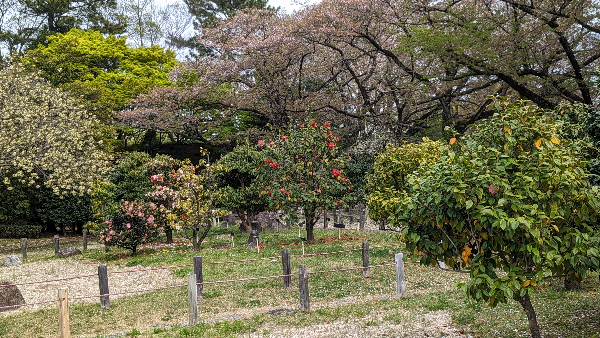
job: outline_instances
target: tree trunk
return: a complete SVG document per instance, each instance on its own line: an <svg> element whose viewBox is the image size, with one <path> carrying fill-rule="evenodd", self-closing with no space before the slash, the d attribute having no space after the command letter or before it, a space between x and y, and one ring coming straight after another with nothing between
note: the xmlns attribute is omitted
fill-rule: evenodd
<svg viewBox="0 0 600 338"><path fill-rule="evenodd" d="M173 231L170 227L165 229L166 239L166 244L172 244L173 242Z"/></svg>
<svg viewBox="0 0 600 338"><path fill-rule="evenodd" d="M200 251L198 240L198 232L196 227L195 226L192 230L192 239L191 239L193 247L193 250L197 252L198 251Z"/></svg>
<svg viewBox="0 0 600 338"><path fill-rule="evenodd" d="M527 316L529 325L530 332L533 338L539 338L541 337L539 329L535 312L533 307L531 303L529 295L526 294L520 301L520 305L521 304Z"/></svg>
<svg viewBox="0 0 600 338"><path fill-rule="evenodd" d="M241 232L248 233L252 230L251 227L250 217L249 217L243 213L238 213L238 215L241 221L239 228Z"/></svg>
<svg viewBox="0 0 600 338"><path fill-rule="evenodd" d="M314 226L316 222L315 217L315 212L314 210L310 211L305 210L305 214L306 238L308 243L310 244L314 243Z"/></svg>
<svg viewBox="0 0 600 338"><path fill-rule="evenodd" d="M137 247L133 247L131 248L132 250L132 257L136 256L137 254Z"/></svg>
<svg viewBox="0 0 600 338"><path fill-rule="evenodd" d="M207 236L209 232L212 227L212 223L210 222L208 222L206 227L199 240L198 241L198 250L196 251L200 251L199 250L200 245Z"/></svg>

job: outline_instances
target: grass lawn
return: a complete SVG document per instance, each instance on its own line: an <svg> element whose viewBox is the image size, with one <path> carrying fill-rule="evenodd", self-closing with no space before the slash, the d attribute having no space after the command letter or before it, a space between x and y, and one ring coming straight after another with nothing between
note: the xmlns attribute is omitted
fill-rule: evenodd
<svg viewBox="0 0 600 338"><path fill-rule="evenodd" d="M337 272L315 273L319 271L343 269L362 266L361 250L323 255L302 257L302 245L297 229L262 232L260 253L256 250L245 250L247 236L232 228L216 228L202 246L202 252L194 253L182 238L172 245L158 245L142 248L136 257L131 257L129 252L115 248L108 252L101 248L92 248L77 258L83 262L109 265L109 271L136 266L154 267L192 265L193 256L202 255L204 282L281 275L281 251L284 246L290 249L292 269L292 289L283 289L283 279L279 278L204 285L204 297L199 303L199 325L188 327L187 292L185 287L142 293L111 300L111 310L102 310L98 303L71 302L70 307L71 335L81 337L104 337L112 334L159 337L289 337L452 336L499 337L528 337L528 327L526 317L519 304L513 301L490 310L485 304L470 302L453 284L468 279L468 274L443 271L437 268L420 266L407 260L405 266L407 296L403 298L396 298L395 266L372 268L370 278L363 278L361 270ZM600 287L597 274L584 279L582 290L565 292L560 281L549 279L532 299L544 337L600 337ZM306 254L360 249L363 240L370 241L370 265L390 264L394 262L394 254L403 250L397 235L387 232L342 230L338 239L338 229L315 229L316 244L303 246ZM0 313L0 337L58 337L58 309L52 306L46 309L13 313ZM305 264L312 273L309 278L311 312L298 312L298 264ZM54 260L52 249L32 251L33 263ZM187 275L194 270L191 266L170 269L171 273L185 285ZM20 246L20 240L0 240L0 246ZM263 260L213 264L219 262L259 259ZM236 246L232 247L231 231Z"/></svg>

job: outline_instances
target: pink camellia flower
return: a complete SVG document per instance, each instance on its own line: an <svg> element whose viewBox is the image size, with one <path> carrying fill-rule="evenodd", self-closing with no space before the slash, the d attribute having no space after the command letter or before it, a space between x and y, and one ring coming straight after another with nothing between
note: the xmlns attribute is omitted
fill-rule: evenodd
<svg viewBox="0 0 600 338"><path fill-rule="evenodd" d="M333 142L329 142L331 143L328 143L327 147L330 149L333 149L335 145Z"/></svg>
<svg viewBox="0 0 600 338"><path fill-rule="evenodd" d="M329 122L325 122L323 126L326 127L328 127L332 124Z"/></svg>
<svg viewBox="0 0 600 338"><path fill-rule="evenodd" d="M260 139L259 141L258 139L258 144L260 147L264 147L265 145L264 140Z"/></svg>
<svg viewBox="0 0 600 338"><path fill-rule="evenodd" d="M339 142L340 140L340 138L338 137L336 137L336 141Z"/></svg>
<svg viewBox="0 0 600 338"><path fill-rule="evenodd" d="M112 222L110 221L105 221L105 224L110 226L111 224L112 226Z"/></svg>
<svg viewBox="0 0 600 338"><path fill-rule="evenodd" d="M342 182L343 181L345 183L349 182L348 181L348 179L347 178L343 178Z"/></svg>
<svg viewBox="0 0 600 338"><path fill-rule="evenodd" d="M274 146L275 144L276 143L272 141L269 143L270 146Z"/></svg>
<svg viewBox="0 0 600 338"><path fill-rule="evenodd" d="M282 188L281 189L280 187L280 191L283 192L286 190Z"/></svg>
<svg viewBox="0 0 600 338"><path fill-rule="evenodd" d="M341 173L341 171L337 169L333 169L332 172L333 176L336 177L340 175Z"/></svg>
<svg viewBox="0 0 600 338"><path fill-rule="evenodd" d="M154 222L154 218L155 219L153 215L150 215L147 220L149 220L147 221L151 223Z"/></svg>
<svg viewBox="0 0 600 338"><path fill-rule="evenodd" d="M282 135L281 138L284 142L285 141L287 140L287 136L286 135Z"/></svg>
<svg viewBox="0 0 600 338"><path fill-rule="evenodd" d="M304 124L300 124L300 128L304 128L306 126Z"/></svg>
<svg viewBox="0 0 600 338"><path fill-rule="evenodd" d="M489 191L491 194L495 194L498 193L499 189L498 187L494 187L493 183L492 185L491 183L489 187Z"/></svg>
<svg viewBox="0 0 600 338"><path fill-rule="evenodd" d="M131 228L131 224L129 223L127 223L126 226L127 229L130 229Z"/></svg>
<svg viewBox="0 0 600 338"><path fill-rule="evenodd" d="M319 194L323 191L320 189L321 188L317 189L317 193L319 193Z"/></svg>

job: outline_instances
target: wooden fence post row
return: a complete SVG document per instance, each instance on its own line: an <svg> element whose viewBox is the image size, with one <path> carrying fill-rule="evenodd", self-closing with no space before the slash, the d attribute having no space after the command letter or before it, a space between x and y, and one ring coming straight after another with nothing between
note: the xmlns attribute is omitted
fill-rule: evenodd
<svg viewBox="0 0 600 338"><path fill-rule="evenodd" d="M404 296L405 292L404 270L403 254L401 253L397 253L396 255L395 253L396 270L397 292L397 296L402 297Z"/></svg>
<svg viewBox="0 0 600 338"><path fill-rule="evenodd" d="M291 288L291 270L290 257L289 248L284 248L282 251L282 258L283 276L284 288L288 289Z"/></svg>
<svg viewBox="0 0 600 338"><path fill-rule="evenodd" d="M366 278L370 277L369 260L369 245L367 241L363 241L362 244L362 253L363 273L363 277L367 277Z"/></svg>
<svg viewBox="0 0 600 338"><path fill-rule="evenodd" d="M84 229L83 232L83 249L84 251L87 250L87 243L88 245L87 240L88 230L86 229Z"/></svg>
<svg viewBox="0 0 600 338"><path fill-rule="evenodd" d="M188 288L188 294L189 316L189 326L193 326L198 324L198 290L197 286L201 286L196 284L197 278L196 274L189 274L187 279L188 283L187 290Z"/></svg>
<svg viewBox="0 0 600 338"><path fill-rule="evenodd" d="M22 238L22 254L23 262L26 262L27 260L27 238Z"/></svg>
<svg viewBox="0 0 600 338"><path fill-rule="evenodd" d="M202 260L202 256L194 256L193 259L194 272L196 280L196 290L197 288L196 296L197 294L197 299L202 299L203 297L203 277Z"/></svg>
<svg viewBox="0 0 600 338"><path fill-rule="evenodd" d="M307 270L306 265L302 264L299 267L299 282L300 304L300 311L310 311L309 291L308 286L308 274Z"/></svg>
<svg viewBox="0 0 600 338"><path fill-rule="evenodd" d="M58 290L59 306L59 322L60 338L69 338L70 336L69 316L68 295L68 288L62 288Z"/></svg>
<svg viewBox="0 0 600 338"><path fill-rule="evenodd" d="M57 235L55 235L54 238L55 254L58 254L60 248L59 245L59 236Z"/></svg>
<svg viewBox="0 0 600 338"><path fill-rule="evenodd" d="M101 309L110 309L109 288L108 281L107 266L105 265L99 265L98 268L99 285L100 297Z"/></svg>

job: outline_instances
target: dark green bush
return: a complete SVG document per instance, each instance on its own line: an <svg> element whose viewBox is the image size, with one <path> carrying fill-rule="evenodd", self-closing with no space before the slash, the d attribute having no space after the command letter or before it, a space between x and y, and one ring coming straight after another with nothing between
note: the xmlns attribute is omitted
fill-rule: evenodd
<svg viewBox="0 0 600 338"><path fill-rule="evenodd" d="M38 238L42 231L42 226L35 224L0 224L0 238Z"/></svg>

